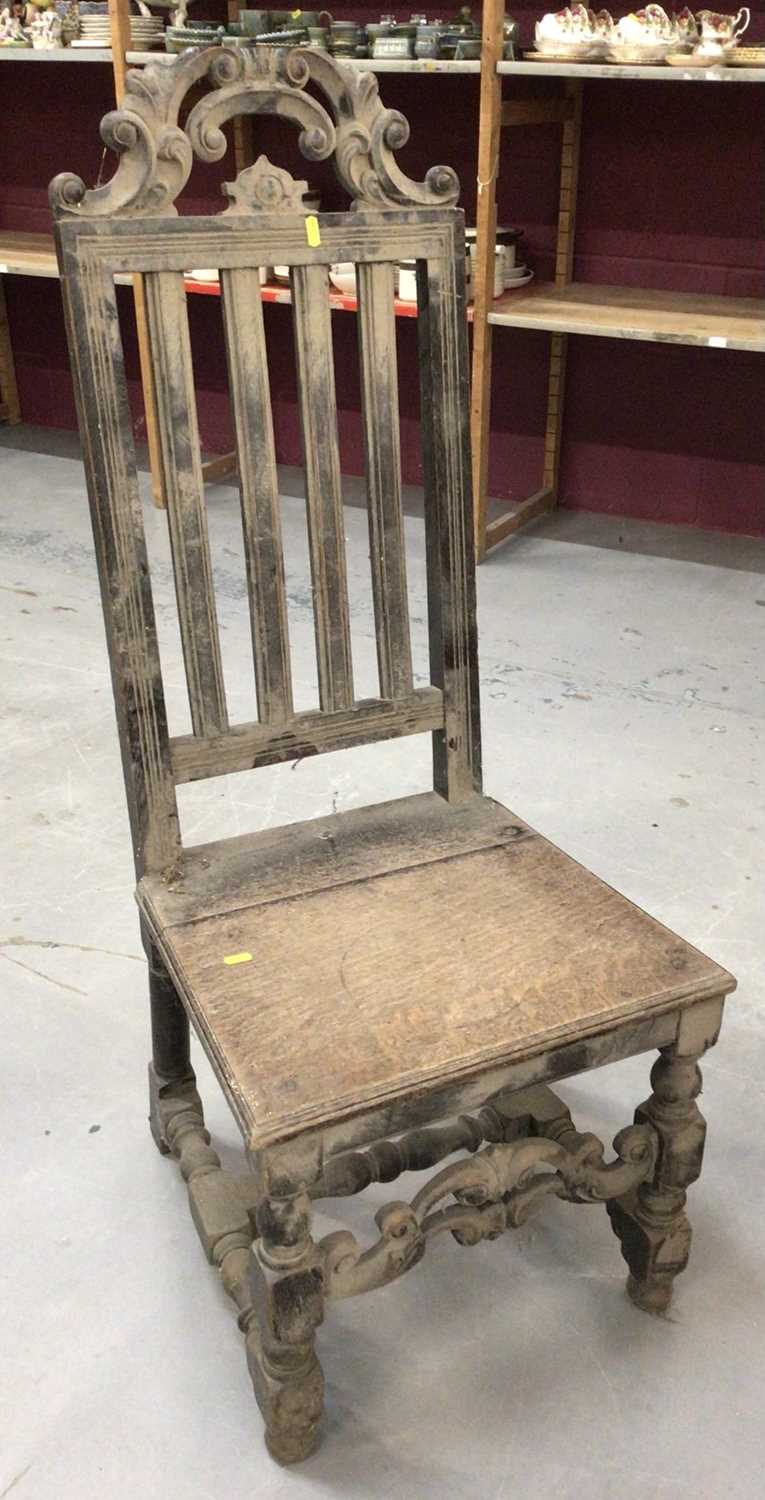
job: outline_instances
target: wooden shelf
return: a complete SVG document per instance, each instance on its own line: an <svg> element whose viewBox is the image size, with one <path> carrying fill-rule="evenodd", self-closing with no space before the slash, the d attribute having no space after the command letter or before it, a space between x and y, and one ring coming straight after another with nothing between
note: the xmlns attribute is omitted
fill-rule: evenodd
<svg viewBox="0 0 765 1500"><path fill-rule="evenodd" d="M555 332L765 352L765 300L657 291L625 287L573 283L560 289L549 283L508 292L491 304L488 319L491 324Z"/></svg>
<svg viewBox="0 0 765 1500"><path fill-rule="evenodd" d="M343 59L344 63L361 71L384 73L446 74L479 74L481 69L480 60L469 60L461 61L441 59L367 59ZM126 60L131 66L148 62L172 63L175 55L160 51L148 53L127 51Z"/></svg>
<svg viewBox="0 0 765 1500"><path fill-rule="evenodd" d="M17 274L31 276L58 277L58 269L53 239L51 235L11 231L0 231L0 274Z"/></svg>
<svg viewBox="0 0 765 1500"><path fill-rule="evenodd" d="M623 65L603 63L583 63L502 61L497 64L497 72L502 75L553 77L592 79L647 81L703 83L765 83L765 67L753 68L717 66L708 68L683 68L666 65Z"/></svg>
<svg viewBox="0 0 765 1500"><path fill-rule="evenodd" d="M90 48L76 48L38 49L27 47L0 46L0 62L38 62L45 63L112 62L113 56L111 48L98 47Z"/></svg>
<svg viewBox="0 0 765 1500"><path fill-rule="evenodd" d="M51 278L58 278L58 266L52 237L44 234L8 231L0 232L0 274L13 274ZM291 300L290 288L285 285L273 284L261 287L261 298L266 303L290 304ZM358 304L356 298L333 290L330 294L330 304L333 310L356 313ZM219 297L220 292L219 284L186 279L185 286L190 294ZM417 304L396 299L395 310L397 316L413 318L417 316ZM116 281L128 284L132 278L128 276L118 276Z"/></svg>
<svg viewBox="0 0 765 1500"><path fill-rule="evenodd" d="M52 236L44 234L0 230L0 275L9 274L58 279L58 265ZM115 279L118 283L128 285L133 281L130 275L118 275Z"/></svg>
<svg viewBox="0 0 765 1500"><path fill-rule="evenodd" d="M290 305L292 300L290 287L285 284L267 284L261 287L261 298L264 303ZM353 296L344 294L334 289L329 292L329 299L332 310L356 313L358 309L357 299ZM188 278L185 283L187 292L209 296L220 296L220 288L218 283L201 282ZM403 301L397 298L394 304L396 317L417 318L417 303Z"/></svg>
<svg viewBox="0 0 765 1500"><path fill-rule="evenodd" d="M360 71L372 71L376 73L453 74L480 74L480 60L460 61L441 59L346 59L345 61ZM54 49L37 49L26 47L0 47L0 62L24 62L113 63L112 48L96 47L91 48L69 47ZM128 65L141 66L150 63L171 63L177 55L159 49L150 51L127 51L125 57Z"/></svg>

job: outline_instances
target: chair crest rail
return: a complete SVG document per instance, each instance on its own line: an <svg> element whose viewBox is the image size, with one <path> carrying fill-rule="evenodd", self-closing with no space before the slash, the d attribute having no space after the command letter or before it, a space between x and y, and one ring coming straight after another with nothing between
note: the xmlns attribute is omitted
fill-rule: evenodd
<svg viewBox="0 0 765 1500"><path fill-rule="evenodd" d="M211 163L222 159L228 146L222 126L233 118L261 113L279 116L299 127L299 148L308 161L333 160L337 176L357 207L445 207L456 203L460 189L455 172L447 166L433 166L420 183L403 174L394 156L409 140L409 124L400 112L383 106L374 74L359 74L312 49L214 47L183 55L173 66L153 64L128 72L124 105L101 120L101 139L121 158L110 182L90 190L75 173L60 173L50 185L50 202L56 217L158 216L176 213L174 203L189 179L194 158ZM225 189L235 210L294 210L298 185L287 173L262 160L243 170ZM192 106L183 128L179 125L180 112L191 89L205 81L212 89ZM327 107L306 88L310 85L323 95Z"/></svg>

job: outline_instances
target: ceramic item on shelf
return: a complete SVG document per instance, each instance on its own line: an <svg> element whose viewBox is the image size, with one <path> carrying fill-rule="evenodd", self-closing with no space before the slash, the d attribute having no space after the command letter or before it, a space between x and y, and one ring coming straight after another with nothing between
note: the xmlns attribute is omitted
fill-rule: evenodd
<svg viewBox="0 0 765 1500"><path fill-rule="evenodd" d="M270 11L244 9L239 11L239 19L245 35L253 37L268 31L272 28L272 19Z"/></svg>
<svg viewBox="0 0 765 1500"><path fill-rule="evenodd" d="M186 279L206 285L214 285L219 284L220 280L219 271L214 268L195 268L184 272ZM260 267L258 273L259 281L260 285L265 285L267 280L266 272L265 268Z"/></svg>
<svg viewBox="0 0 765 1500"><path fill-rule="evenodd" d="M29 28L33 48L41 50L54 50L62 47L62 21L56 10L38 11Z"/></svg>
<svg viewBox="0 0 765 1500"><path fill-rule="evenodd" d="M24 28L23 7L17 6L4 7L0 12L0 47L27 47L32 43Z"/></svg>
<svg viewBox="0 0 765 1500"><path fill-rule="evenodd" d="M686 5L681 11L673 14L675 32L679 41L684 44L694 46L700 36L696 18L691 10Z"/></svg>
<svg viewBox="0 0 765 1500"><path fill-rule="evenodd" d="M609 12L601 11L597 16L583 4L577 4L555 13L546 13L535 26L535 47L539 54L550 58L554 55L572 60L587 60L603 56L606 42L613 29L613 22Z"/></svg>
<svg viewBox="0 0 765 1500"><path fill-rule="evenodd" d="M516 55L520 39L520 28L518 23L506 14L503 24L503 59L512 61Z"/></svg>
<svg viewBox="0 0 765 1500"><path fill-rule="evenodd" d="M682 12L682 23L677 16L670 18L659 4L650 4L643 9L621 18L613 28L607 47L607 57L612 61L622 64L651 64L662 63L669 54L676 54L689 48L692 38L691 26L686 12Z"/></svg>
<svg viewBox="0 0 765 1500"><path fill-rule="evenodd" d="M356 296L356 275L354 262L343 262L330 265L329 270L329 278L335 289L348 296Z"/></svg>
<svg viewBox="0 0 765 1500"><path fill-rule="evenodd" d="M716 49L712 52L705 52L699 48L691 52L679 52L665 54L664 61L671 66L676 67L706 69L717 67L721 64L727 65L735 49Z"/></svg>
<svg viewBox="0 0 765 1500"><path fill-rule="evenodd" d="M252 38L254 45L282 46L286 44L290 46L297 46L306 43L308 39L306 29L296 24L295 28L275 30L266 33L262 33Z"/></svg>
<svg viewBox="0 0 765 1500"><path fill-rule="evenodd" d="M165 48L169 53L178 54L190 48L203 48L222 44L226 36L225 27L216 27L209 23L197 23L192 27L169 27L165 30L164 37Z"/></svg>
<svg viewBox="0 0 765 1500"><path fill-rule="evenodd" d="M495 298L501 295L505 287L506 259L506 246L495 243L494 256L493 294ZM471 286L475 286L475 269L477 253L477 243L469 245L470 279Z"/></svg>
<svg viewBox="0 0 765 1500"><path fill-rule="evenodd" d="M725 48L732 48L750 25L751 13L748 7L744 6L734 15L714 12L706 9L698 12L696 18L700 31L700 45L718 45Z"/></svg>
<svg viewBox="0 0 765 1500"><path fill-rule="evenodd" d="M534 278L536 272L524 267L524 274L510 279L506 279L504 290L511 291L526 285Z"/></svg>
<svg viewBox="0 0 765 1500"><path fill-rule="evenodd" d="M445 29L441 20L435 20L431 22L423 22L418 26L414 43L414 55L418 58L436 58L440 56L440 42Z"/></svg>
<svg viewBox="0 0 765 1500"><path fill-rule="evenodd" d="M742 7L736 14L718 13L705 9L698 12L695 19L696 29L693 66L704 67L729 62L738 42L750 23L751 15L748 7Z"/></svg>
<svg viewBox="0 0 765 1500"><path fill-rule="evenodd" d="M760 67L765 66L765 46L752 46L743 48L736 45L728 59L728 66L745 67Z"/></svg>
<svg viewBox="0 0 765 1500"><path fill-rule="evenodd" d="M329 24L329 49L332 54L339 57L354 57L359 41L358 37L359 29L358 24L354 21L342 21ZM366 36L364 32L363 41L366 46Z"/></svg>
<svg viewBox="0 0 765 1500"><path fill-rule="evenodd" d="M400 261L398 269L398 295L400 300L406 302L417 302L416 261Z"/></svg>
<svg viewBox="0 0 765 1500"><path fill-rule="evenodd" d="M414 45L414 37L404 33L404 28L396 28L387 35L378 37L374 40L372 47L372 57L378 59L407 59L413 57Z"/></svg>

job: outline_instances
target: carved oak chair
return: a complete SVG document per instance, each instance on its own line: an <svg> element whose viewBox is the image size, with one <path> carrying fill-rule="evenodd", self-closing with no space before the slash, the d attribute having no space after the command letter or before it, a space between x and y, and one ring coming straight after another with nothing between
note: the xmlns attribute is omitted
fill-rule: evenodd
<svg viewBox="0 0 765 1500"><path fill-rule="evenodd" d="M550 1195L606 1206L629 1269L629 1294L642 1309L663 1311L690 1249L685 1190L700 1172L705 1126L697 1105L699 1056L715 1042L731 976L585 870L482 792L469 461L463 223L454 173L438 166L419 184L403 175L392 154L408 137L404 119L381 105L375 77L342 68L320 52L212 49L129 74L124 106L102 122L102 138L121 155L113 180L89 192L75 176L58 176L51 190L133 838L152 1011L151 1128L159 1149L178 1157L203 1247L236 1305L270 1453L285 1463L306 1457L314 1443L324 1395L314 1339L330 1301L384 1286L420 1260L430 1236L446 1231L468 1246L519 1224ZM433 734L433 792L204 846L181 847L176 785L372 741L423 732ZM228 723L202 484L183 269L198 264L219 266L238 459L259 720ZM293 706L280 515L258 267L289 261L304 454L320 709L298 713ZM115 275L144 276L177 598L193 733L169 736L115 298ZM355 261L379 697L356 700L350 644L327 271L333 260ZM417 259L431 686L413 686L401 510L393 275L399 258ZM218 217L179 217L173 205L197 158L221 159L227 119L263 111L297 123L305 157L332 160L353 205L348 213L308 215L301 183L262 158L224 187L230 204ZM596 1136L578 1133L550 1081L655 1048L651 1096L616 1138L610 1163ZM364 1251L349 1231L312 1238L312 1203L430 1167L459 1152L413 1198L378 1211L379 1240ZM207 1134L188 1053L192 1021L243 1134L251 1173L224 1172ZM190 88L204 80L212 86L177 124Z"/></svg>

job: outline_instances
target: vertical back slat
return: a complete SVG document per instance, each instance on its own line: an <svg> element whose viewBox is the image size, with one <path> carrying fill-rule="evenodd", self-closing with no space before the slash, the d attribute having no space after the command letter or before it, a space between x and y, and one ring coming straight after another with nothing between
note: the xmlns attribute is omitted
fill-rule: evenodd
<svg viewBox="0 0 765 1500"><path fill-rule="evenodd" d="M417 263L422 426L431 676L444 693L445 729L434 734L434 783L437 791L454 802L470 795L481 787L480 729L472 495L470 467L469 421L464 274L464 232L455 230L456 243L453 255Z"/></svg>
<svg viewBox="0 0 765 1500"><path fill-rule="evenodd" d="M257 270L238 269L220 271L231 400L234 414L253 649L259 716L263 723L283 723L293 712L287 608L278 485L263 314Z"/></svg>
<svg viewBox="0 0 765 1500"><path fill-rule="evenodd" d="M331 712L353 704L353 682L334 373L327 268L321 265L294 266L291 273L298 386L305 466L309 541L313 590L320 709Z"/></svg>
<svg viewBox="0 0 765 1500"><path fill-rule="evenodd" d="M163 271L149 273L145 280L149 329L156 379L160 444L172 549L179 618L193 729L198 736L224 731L228 724L207 528L187 309L182 272Z"/></svg>
<svg viewBox="0 0 765 1500"><path fill-rule="evenodd" d="M360 359L372 578L380 691L383 698L394 698L410 691L413 685L401 490L401 471L393 263L358 264L356 272L358 286Z"/></svg>

